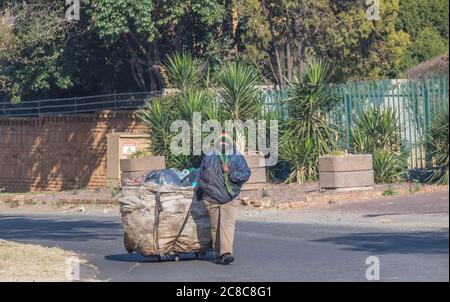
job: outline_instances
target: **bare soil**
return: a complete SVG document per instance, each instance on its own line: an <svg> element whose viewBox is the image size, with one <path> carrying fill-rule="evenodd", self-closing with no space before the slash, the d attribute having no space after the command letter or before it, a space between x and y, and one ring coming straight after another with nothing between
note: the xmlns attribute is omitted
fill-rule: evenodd
<svg viewBox="0 0 450 302"><path fill-rule="evenodd" d="M268 184L264 189L242 192L240 198L241 204L244 206L260 208L276 208L280 209L291 208L298 208L316 206L341 202L349 203L353 201L357 201L401 195L412 194L419 192L432 192L448 190L448 186L443 186L409 183L401 183L390 185L385 184L379 185L375 185L371 190L344 192L334 191L320 191L318 183L298 184ZM13 208L21 206L43 206L58 209L64 208L82 212L84 207L91 207L105 209L117 206L118 200L117 199L118 189L84 189L75 191L45 192L11 193L0 193L0 208L4 207Z"/></svg>

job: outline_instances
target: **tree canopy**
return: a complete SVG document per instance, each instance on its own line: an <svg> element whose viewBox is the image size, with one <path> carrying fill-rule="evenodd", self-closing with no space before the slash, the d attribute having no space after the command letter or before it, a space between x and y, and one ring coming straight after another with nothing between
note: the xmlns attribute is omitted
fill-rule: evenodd
<svg viewBox="0 0 450 302"><path fill-rule="evenodd" d="M432 57L448 51L448 0L381 0L379 20L369 20L366 15L368 8L364 1L296 0L191 0L187 1L167 0L81 0L81 17L79 21L66 21L64 1L54 0L38 0L16 1L0 0L0 89L13 101L42 98L119 92L159 90L168 85L164 63L168 54L186 52L207 62L213 72L221 65L241 60L255 65L265 83L284 85L302 71L312 59L321 59L330 63L332 81L339 82L364 78L368 79L401 77L408 68Z"/></svg>

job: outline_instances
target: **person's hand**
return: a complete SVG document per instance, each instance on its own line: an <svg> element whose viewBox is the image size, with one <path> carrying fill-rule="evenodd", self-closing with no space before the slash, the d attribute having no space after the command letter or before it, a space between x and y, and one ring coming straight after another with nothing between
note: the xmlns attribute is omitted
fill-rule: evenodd
<svg viewBox="0 0 450 302"><path fill-rule="evenodd" d="M229 173L229 166L225 164L223 164L222 167L223 172L225 173Z"/></svg>

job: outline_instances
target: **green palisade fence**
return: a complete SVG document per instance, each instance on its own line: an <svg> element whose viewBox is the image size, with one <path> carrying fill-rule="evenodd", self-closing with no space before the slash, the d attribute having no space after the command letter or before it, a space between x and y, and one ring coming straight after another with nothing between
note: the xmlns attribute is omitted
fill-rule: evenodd
<svg viewBox="0 0 450 302"><path fill-rule="evenodd" d="M442 110L448 110L449 102L449 76L437 76L428 79L418 80L404 79L355 82L333 86L332 90L337 98L335 107L328 116L329 122L336 125L339 130L336 137L341 148L351 151L352 140L351 131L355 117L370 106L385 109L389 108L396 114L400 127L400 135L405 150L409 157L408 161L409 169L414 170L422 170L432 163L428 157L423 142L424 134L429 127L434 114ZM268 111L276 109L284 119L287 115L287 110L285 102L287 91L268 91L264 94Z"/></svg>

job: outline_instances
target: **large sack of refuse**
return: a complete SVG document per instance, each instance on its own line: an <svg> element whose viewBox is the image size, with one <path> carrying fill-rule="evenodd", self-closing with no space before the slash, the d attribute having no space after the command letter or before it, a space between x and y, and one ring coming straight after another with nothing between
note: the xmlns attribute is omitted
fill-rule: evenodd
<svg viewBox="0 0 450 302"><path fill-rule="evenodd" d="M211 244L210 220L203 202L194 198L194 189L190 187L160 186L146 183L141 186L123 186L119 200L124 230L124 241L126 250L130 253L136 252L144 256L162 256L170 254L202 252L210 248Z"/></svg>

